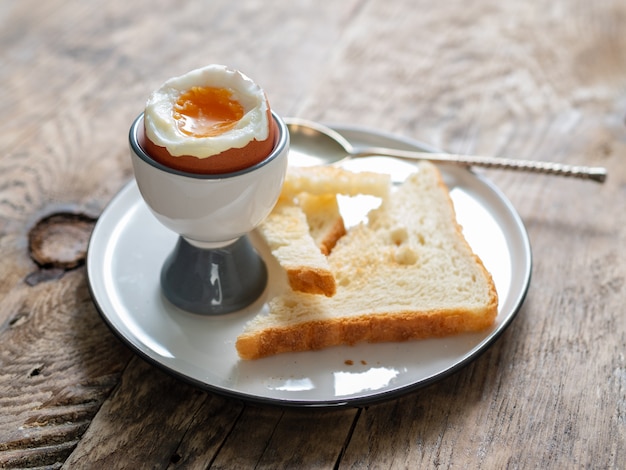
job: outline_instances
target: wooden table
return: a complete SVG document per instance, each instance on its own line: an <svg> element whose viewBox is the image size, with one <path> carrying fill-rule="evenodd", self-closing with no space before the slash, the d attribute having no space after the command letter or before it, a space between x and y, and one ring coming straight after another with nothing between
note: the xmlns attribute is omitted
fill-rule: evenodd
<svg viewBox="0 0 626 470"><path fill-rule="evenodd" d="M6 0L0 3L0 442L0 466L35 468L602 468L626 466L626 261L622 252L626 241L626 4L621 0L576 3L563 0L524 2L487 0L434 2L405 0L324 2L202 1L148 1ZM208 63L224 63L242 70L263 86L278 114L336 123L356 124L418 139L449 151L606 166L610 176L605 184L499 170L477 170L501 188L522 216L531 240L534 258L532 283L520 314L500 339L472 364L440 382L391 401L360 408L307 410L257 406L211 394L177 380L137 357L105 326L90 297L84 265L85 247L94 221L117 191L133 176L126 143L129 124L142 109L148 93L166 79Z"/></svg>

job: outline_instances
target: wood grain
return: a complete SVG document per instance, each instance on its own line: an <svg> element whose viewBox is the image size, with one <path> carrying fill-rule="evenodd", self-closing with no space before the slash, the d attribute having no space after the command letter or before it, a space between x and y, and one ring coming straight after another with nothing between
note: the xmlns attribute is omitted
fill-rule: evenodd
<svg viewBox="0 0 626 470"><path fill-rule="evenodd" d="M63 460L69 455L105 399L116 385L130 354L108 331L97 314L85 285L83 269L69 272L59 280L31 287L26 284L14 288L3 300L3 314L7 315L0 330L2 345L0 352L0 402L2 410L0 417L0 466L34 467L50 465Z"/></svg>
<svg viewBox="0 0 626 470"><path fill-rule="evenodd" d="M253 0L100 2L7 0L0 3L0 365L0 467L62 468L621 468L626 458L626 323L623 319L626 264L621 248L626 240L626 39L624 2L496 1L355 0L322 4L309 0L280 4ZM470 366L435 384L395 400L358 409L311 411L258 407L202 391L169 376L135 356L108 331L91 302L83 268L41 269L29 255L28 234L42 219L64 211L97 217L114 194L132 175L126 140L129 124L141 110L148 93L165 79L209 62L224 63L240 68L262 85L279 114L369 127L421 140L449 151L607 166L610 176L604 185L497 170L475 170L495 182L510 199L526 224L533 250L533 279L525 304L513 324L495 344Z"/></svg>

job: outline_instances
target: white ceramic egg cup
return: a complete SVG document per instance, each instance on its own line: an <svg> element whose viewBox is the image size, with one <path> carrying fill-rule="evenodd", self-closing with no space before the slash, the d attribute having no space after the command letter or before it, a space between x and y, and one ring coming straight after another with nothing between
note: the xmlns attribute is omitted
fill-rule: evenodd
<svg viewBox="0 0 626 470"><path fill-rule="evenodd" d="M274 149L264 161L240 171L216 175L201 175L174 170L157 162L144 152L138 141L138 128L143 125L143 113L131 125L129 136L130 150L135 177L142 197L151 211L162 224L179 235L177 243L161 269L161 289L166 299L179 308L192 313L207 315L218 315L237 311L253 303L264 291L267 281L267 267L246 236L263 221L271 211L279 196L286 171L289 146L289 132L284 122L272 112L278 133Z"/></svg>

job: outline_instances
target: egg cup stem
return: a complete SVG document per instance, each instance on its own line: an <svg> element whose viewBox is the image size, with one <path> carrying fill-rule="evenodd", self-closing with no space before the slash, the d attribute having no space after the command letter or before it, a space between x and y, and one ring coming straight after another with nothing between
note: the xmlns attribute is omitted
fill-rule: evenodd
<svg viewBox="0 0 626 470"><path fill-rule="evenodd" d="M183 237L179 237L176 246L163 265L161 272L161 286L163 294L172 304L188 312L204 315L222 315L240 310L255 302L264 292L268 278L266 265L249 241L248 236L242 236L230 245L221 248L207 249L199 248L186 241Z"/></svg>

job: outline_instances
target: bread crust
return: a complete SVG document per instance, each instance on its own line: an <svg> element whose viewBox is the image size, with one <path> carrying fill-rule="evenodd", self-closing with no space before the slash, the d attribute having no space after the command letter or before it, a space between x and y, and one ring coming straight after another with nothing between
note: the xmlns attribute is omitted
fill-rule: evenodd
<svg viewBox="0 0 626 470"><path fill-rule="evenodd" d="M339 217L335 222L331 228L319 242L319 246L320 250L323 255L328 256L337 243L340 238L346 234L346 230L343 218Z"/></svg>
<svg viewBox="0 0 626 470"><path fill-rule="evenodd" d="M334 296L336 292L336 283L335 278L332 272L328 270L306 266L297 266L295 267L285 266L290 287L295 291L304 292L311 294L320 294L329 297Z"/></svg>
<svg viewBox="0 0 626 470"><path fill-rule="evenodd" d="M328 194L341 194L351 196L362 194L367 194L378 197L384 198L388 196L391 182L390 176L382 173L366 172L354 173L335 166L318 166L316 167L290 167L282 189L282 197L292 198L303 192L317 195Z"/></svg>
<svg viewBox="0 0 626 470"><path fill-rule="evenodd" d="M412 311L402 311L384 314L371 313L352 317L321 320L280 327L267 328L263 331L252 334L244 333L237 338L236 348L240 357L247 360L259 359L281 353L317 350L340 345L352 345L363 342L373 343L386 342L403 342L412 340L443 337L461 333L485 330L491 326L497 314L497 297L493 288L490 306L479 314L465 310L416 312Z"/></svg>

